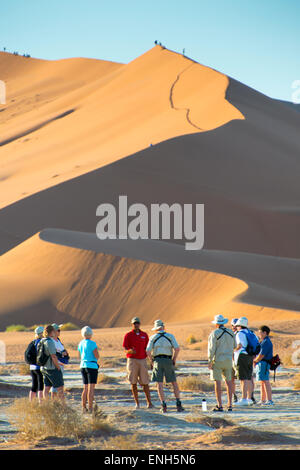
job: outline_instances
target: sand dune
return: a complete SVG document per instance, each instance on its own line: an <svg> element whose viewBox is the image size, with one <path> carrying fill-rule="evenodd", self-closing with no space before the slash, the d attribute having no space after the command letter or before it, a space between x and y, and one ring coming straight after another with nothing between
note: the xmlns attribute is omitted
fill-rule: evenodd
<svg viewBox="0 0 300 470"><path fill-rule="evenodd" d="M99 326L125 325L134 312L150 323L159 314L172 321L207 318L220 311L248 312L253 318L261 312L268 317L294 318L300 308L298 287L300 250L299 229L300 115L296 108L270 98L218 72L168 50L155 47L127 65L89 59L68 59L61 61L45 61L0 53L0 77L7 82L8 101L1 113L0 155L1 206L0 215L0 276L3 280L0 293L0 328L9 322L34 323L40 314L43 319L51 314ZM127 194L129 202L152 203L205 203L205 249L198 253L187 253L178 239L167 242L99 242L95 237L96 207L103 202L117 203L120 194Z"/></svg>

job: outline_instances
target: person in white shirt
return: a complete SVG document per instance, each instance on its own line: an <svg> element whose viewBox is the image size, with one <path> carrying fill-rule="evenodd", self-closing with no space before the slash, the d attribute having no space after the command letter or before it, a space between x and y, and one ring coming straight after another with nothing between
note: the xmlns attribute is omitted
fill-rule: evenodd
<svg viewBox="0 0 300 470"><path fill-rule="evenodd" d="M236 347L234 351L234 361L235 367L237 374L237 378L241 381L242 397L237 403L239 405L248 405L252 404L251 396L252 394L252 388L253 362L253 357L247 353L247 350L246 350L248 343L246 335L248 324L248 320L246 317L242 317L237 320L236 326L238 331L235 337L236 341Z"/></svg>
<svg viewBox="0 0 300 470"><path fill-rule="evenodd" d="M146 350L147 355L150 359L153 370L152 375L152 381L158 382L157 383L158 394L161 402L161 410L164 414L167 410L167 406L165 400L163 386L163 382L164 376L167 383L172 383L178 412L184 411L180 399L180 393L176 378L174 367L175 366L177 357L179 353L179 346L175 338L172 334L165 332L163 320L155 320L152 330L157 332L150 337Z"/></svg>

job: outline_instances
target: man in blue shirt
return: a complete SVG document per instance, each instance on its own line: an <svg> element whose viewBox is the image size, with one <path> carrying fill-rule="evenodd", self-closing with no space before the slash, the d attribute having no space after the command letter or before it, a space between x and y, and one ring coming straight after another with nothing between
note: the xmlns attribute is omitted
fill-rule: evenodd
<svg viewBox="0 0 300 470"><path fill-rule="evenodd" d="M263 405L273 406L271 385L269 380L270 362L273 356L273 346L271 341L269 337L270 332L270 328L264 325L259 328L258 334L261 341L260 342L261 347L260 352L254 360L254 366L256 366L256 375L257 379L261 384L261 399L259 403Z"/></svg>

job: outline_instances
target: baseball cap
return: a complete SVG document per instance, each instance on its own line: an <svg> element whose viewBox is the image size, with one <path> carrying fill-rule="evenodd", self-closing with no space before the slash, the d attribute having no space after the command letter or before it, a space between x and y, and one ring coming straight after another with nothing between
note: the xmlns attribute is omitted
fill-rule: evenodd
<svg viewBox="0 0 300 470"><path fill-rule="evenodd" d="M141 323L139 318L137 317L133 317L135 318L132 318L131 322L132 324L137 323Z"/></svg>
<svg viewBox="0 0 300 470"><path fill-rule="evenodd" d="M44 327L40 326L38 326L34 331L36 332L34 333L38 335L43 333L44 331Z"/></svg>
<svg viewBox="0 0 300 470"><path fill-rule="evenodd" d="M59 326L55 323L53 323L52 326L56 331L59 330Z"/></svg>

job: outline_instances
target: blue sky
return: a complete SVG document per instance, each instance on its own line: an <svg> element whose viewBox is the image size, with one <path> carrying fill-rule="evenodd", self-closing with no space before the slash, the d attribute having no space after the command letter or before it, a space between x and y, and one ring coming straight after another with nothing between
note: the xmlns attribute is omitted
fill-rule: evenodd
<svg viewBox="0 0 300 470"><path fill-rule="evenodd" d="M138 0L50 0L0 0L0 49L6 47L8 51L16 50L20 53L29 53L33 57L48 59L56 59L70 57L90 57L126 63L153 47L156 38L169 48L181 52L184 47L187 55L201 63L212 67L272 97L291 101L292 81L300 79L300 0Z"/></svg>

